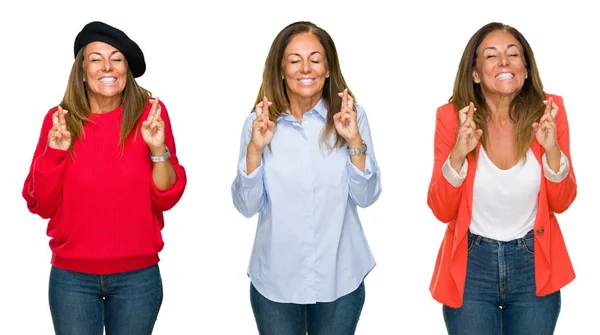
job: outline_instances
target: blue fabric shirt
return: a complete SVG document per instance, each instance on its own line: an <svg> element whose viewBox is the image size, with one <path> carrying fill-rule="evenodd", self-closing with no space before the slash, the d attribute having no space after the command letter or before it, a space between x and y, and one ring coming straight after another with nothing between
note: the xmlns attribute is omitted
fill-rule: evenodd
<svg viewBox="0 0 600 335"><path fill-rule="evenodd" d="M259 212L257 229L248 271L248 275L256 289L270 301L303 304L333 301L355 290L375 264L357 213L357 206L367 207L377 200L381 192L380 171L375 158L368 121L363 108L357 105L357 119L361 136L368 147L364 173L352 164L346 146L331 151L320 141L327 114L326 107L322 98L314 108L304 114L302 124L289 114L285 114L277 120L271 147L264 147L260 166L248 176L246 168L246 153L252 130L252 123L257 115L252 112L246 120L242 134L237 175L231 187L233 200L236 209L248 218ZM333 143L334 135L328 139Z"/></svg>

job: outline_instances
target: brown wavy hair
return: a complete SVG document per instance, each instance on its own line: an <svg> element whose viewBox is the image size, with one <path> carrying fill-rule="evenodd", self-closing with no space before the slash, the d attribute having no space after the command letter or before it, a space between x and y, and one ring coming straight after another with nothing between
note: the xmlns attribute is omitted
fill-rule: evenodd
<svg viewBox="0 0 600 335"><path fill-rule="evenodd" d="M479 29L471 38L466 46L460 61L454 84L453 94L449 101L453 103L456 111L473 102L477 110L473 117L476 127L483 130L482 145L487 149L487 123L491 115L480 85L473 82L473 72L476 66L477 58L477 49L488 34L497 31L505 31L509 33L522 45L522 56L528 75L520 91L510 104L509 111L509 116L515 127L515 142L517 146L517 158L524 159L534 137L532 123L539 121L545 109L543 102L545 95L532 48L526 39L517 29L502 23L492 22Z"/></svg>
<svg viewBox="0 0 600 335"><path fill-rule="evenodd" d="M72 155L75 139L84 137L83 126L88 121L91 113L91 109L87 93L87 89L83 80L85 72L84 67L84 46L76 55L70 74L64 96L60 104L62 108L67 110L66 119L67 128L72 137L70 149ZM127 78L125 87L121 95L121 103L123 106L123 115L120 132L120 142L121 148L123 148L125 140L136 126L146 106L149 97L151 97L151 92L138 85L126 61L125 61L127 69Z"/></svg>
<svg viewBox="0 0 600 335"><path fill-rule="evenodd" d="M321 136L321 142L331 149L345 145L345 140L336 132L333 117L341 108L342 98L337 94L348 87L342 74L335 45L331 37L325 30L310 22L300 21L286 26L276 37L272 43L265 64L263 74L263 80L256 99L255 106L266 96L273 103L269 108L269 119L275 123L281 115L290 109L290 105L285 82L281 79L284 71L282 66L285 49L294 36L301 33L311 33L319 40L325 51L325 63L330 75L325 80L322 94L327 110L327 120ZM335 136L335 141L332 147L327 140L333 132ZM356 100L349 88L348 93L354 100L356 105Z"/></svg>

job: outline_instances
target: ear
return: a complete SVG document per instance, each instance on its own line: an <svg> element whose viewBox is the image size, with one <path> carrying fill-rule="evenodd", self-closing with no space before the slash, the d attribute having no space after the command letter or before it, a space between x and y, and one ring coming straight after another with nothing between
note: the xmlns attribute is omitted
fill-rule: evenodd
<svg viewBox="0 0 600 335"><path fill-rule="evenodd" d="M473 82L476 84L479 84L481 81L478 74L476 69L473 69L473 73L472 74L473 78Z"/></svg>

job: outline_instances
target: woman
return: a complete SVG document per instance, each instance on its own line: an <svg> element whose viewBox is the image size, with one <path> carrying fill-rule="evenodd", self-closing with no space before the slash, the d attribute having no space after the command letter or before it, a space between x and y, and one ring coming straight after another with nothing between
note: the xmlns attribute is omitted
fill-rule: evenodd
<svg viewBox="0 0 600 335"><path fill-rule="evenodd" d="M260 334L336 334L354 334L364 301L364 278L375 265L357 214L357 206L367 207L376 201L381 192L380 172L375 159L367 117L363 109L354 105L354 97L348 89L341 71L335 46L328 33L310 22L296 22L284 28L274 40L265 63L262 86L259 91L254 113L247 117L242 134L237 177L231 186L234 206L247 218L260 212L256 236L248 271L251 282L251 303Z"/></svg>
<svg viewBox="0 0 600 335"><path fill-rule="evenodd" d="M162 301L162 285L158 264L158 253L163 247L161 231L164 224L162 212L174 206L182 196L186 183L185 169L178 163L173 135L165 106L135 82L145 71L144 55L137 44L121 31L101 22L91 22L77 35L74 45L75 59L62 103L47 113L42 126L39 140L23 190L23 195L31 212L50 219L47 230L52 252L52 266L49 285L49 302L56 334L102 334L104 326L107 334L151 334Z"/></svg>
<svg viewBox="0 0 600 335"><path fill-rule="evenodd" d="M560 311L560 288L573 280L575 276L555 214L566 210L576 197L576 182L570 158L569 131L565 109L561 97L544 93L541 81L531 47L527 41L515 28L499 23L490 23L478 30L467 44L460 63L450 103L438 108L434 144L435 163L428 194L428 204L438 220L449 223L438 255L430 289L434 298L444 304L443 315L449 334L552 334Z"/></svg>

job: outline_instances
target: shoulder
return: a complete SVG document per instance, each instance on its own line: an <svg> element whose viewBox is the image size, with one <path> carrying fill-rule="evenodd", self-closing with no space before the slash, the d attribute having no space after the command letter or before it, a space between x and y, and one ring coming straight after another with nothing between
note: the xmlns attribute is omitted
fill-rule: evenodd
<svg viewBox="0 0 600 335"><path fill-rule="evenodd" d="M453 103L448 103L438 107L436 114L438 119L440 119L444 121L452 121L452 120L456 121L457 119L457 113L456 111Z"/></svg>
<svg viewBox="0 0 600 335"><path fill-rule="evenodd" d="M436 114L436 131L440 131L442 130L446 132L454 134L458 126L458 116L453 103L448 103L439 107L438 108Z"/></svg>
<svg viewBox="0 0 600 335"><path fill-rule="evenodd" d="M364 119L366 119L366 112L363 106L357 104L356 103L355 108L357 115L357 119L359 122Z"/></svg>
<svg viewBox="0 0 600 335"><path fill-rule="evenodd" d="M559 112L564 109L564 102L562 96L554 94L546 93L545 92L545 97L547 101L550 97L559 107Z"/></svg>
<svg viewBox="0 0 600 335"><path fill-rule="evenodd" d="M51 125L52 123L52 118L54 113L58 110L58 106L57 106L50 108L46 113L43 120L44 125L49 124Z"/></svg>

